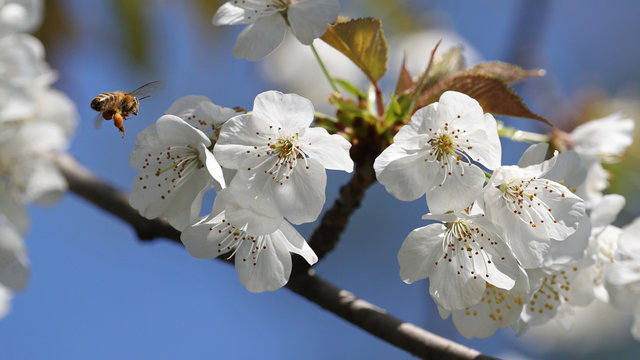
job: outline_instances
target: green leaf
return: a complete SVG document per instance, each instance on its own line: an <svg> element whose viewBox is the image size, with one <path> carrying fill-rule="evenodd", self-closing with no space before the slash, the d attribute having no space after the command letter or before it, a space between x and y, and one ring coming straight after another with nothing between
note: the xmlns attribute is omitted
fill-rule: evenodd
<svg viewBox="0 0 640 360"><path fill-rule="evenodd" d="M525 70L515 65L496 61L492 62L487 62L476 65L466 70L464 73L471 75L484 75L501 80L502 81L507 84L511 84L526 78L536 76L544 76L546 72L542 69Z"/></svg>
<svg viewBox="0 0 640 360"><path fill-rule="evenodd" d="M344 90L351 94L360 99L364 99L366 98L366 94L360 89L355 85L343 79L338 78L334 78L334 81L338 83Z"/></svg>
<svg viewBox="0 0 640 360"><path fill-rule="evenodd" d="M549 121L529 110L520 97L502 80L484 75L472 74L467 74L463 72L446 78L442 80L421 95L418 102L418 108L422 107L437 101L442 94L446 91L452 90L464 93L478 101L486 113L516 117L535 119L551 125Z"/></svg>
<svg viewBox="0 0 640 360"><path fill-rule="evenodd" d="M360 19L356 19L345 22L339 22L334 25L330 25L321 39L345 55L357 65L374 84L382 77L386 71L387 56L388 50L387 43L382 29L380 20L371 18L364 18Z"/></svg>

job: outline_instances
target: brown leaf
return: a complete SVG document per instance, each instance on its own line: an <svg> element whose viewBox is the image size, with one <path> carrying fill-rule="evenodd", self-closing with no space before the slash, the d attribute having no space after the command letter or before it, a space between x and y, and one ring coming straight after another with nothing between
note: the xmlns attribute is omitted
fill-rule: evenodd
<svg viewBox="0 0 640 360"><path fill-rule="evenodd" d="M414 88L415 84L411 75L406 67L406 54L405 54L396 86L395 93L396 95L406 93L410 91Z"/></svg>
<svg viewBox="0 0 640 360"><path fill-rule="evenodd" d="M452 90L464 93L478 101L486 113L516 117L535 119L551 125L549 121L542 117L532 112L528 108L514 90L499 79L490 77L485 75L469 75L464 73L457 75L451 76L443 80L421 95L418 102L418 108L423 107L434 102L438 101L439 97L446 91Z"/></svg>

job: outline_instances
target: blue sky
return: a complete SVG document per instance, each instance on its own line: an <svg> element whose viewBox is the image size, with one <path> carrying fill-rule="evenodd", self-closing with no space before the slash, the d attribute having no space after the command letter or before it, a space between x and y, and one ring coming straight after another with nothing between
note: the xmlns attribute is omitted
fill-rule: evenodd
<svg viewBox="0 0 640 360"><path fill-rule="evenodd" d="M0 322L1 359L146 358L160 359L275 358L411 358L404 353L284 289L273 293L251 294L238 282L234 269L226 263L191 258L182 247L162 240L142 244L128 226L70 193L51 208L30 207L31 226L26 239L33 271L28 289L14 297L11 313ZM220 105L250 107L256 94L274 87L262 78L260 64L235 59L230 51L241 27L216 32L200 25L190 2L168 1L147 1L150 22L152 70L132 66L120 44L107 38L120 30L108 1L65 0L61 2L80 31L71 42L61 44L52 63L61 75L56 86L67 93L78 106L80 121L70 151L78 161L112 184L129 191L136 173L127 164L137 133L160 116L176 98L190 94L205 95ZM399 280L396 255L402 241L411 230L426 224L420 218L426 209L423 199L408 203L398 202L376 183L368 192L361 209L355 214L338 247L315 268L326 279L378 305L398 317L495 356L509 352L539 357L532 349L515 340L512 330L500 331L490 339L469 341L458 335L451 322L441 320L428 294L426 280L409 286ZM591 83L614 93L639 85L640 53L636 37L640 30L637 20L638 5L633 2L617 2L615 7L596 0L552 2L541 36L540 64L557 84L559 92L568 94ZM441 1L409 2L417 13L431 7L440 11L439 22L448 24L475 46L485 59L505 60L519 2ZM88 107L92 98L100 92L133 88L153 80L165 81L166 90L142 103L140 116L126 122L127 136L124 140L108 122L99 130L93 129L94 112ZM342 2L350 16L381 16L364 0ZM326 207L331 205L340 185L349 180L347 175L330 171ZM505 161L514 163L523 147L506 143ZM314 224L298 227L303 235L308 235ZM553 109L531 106L548 116ZM632 342L627 357L639 346ZM395 76L397 69L392 69L388 76Z"/></svg>

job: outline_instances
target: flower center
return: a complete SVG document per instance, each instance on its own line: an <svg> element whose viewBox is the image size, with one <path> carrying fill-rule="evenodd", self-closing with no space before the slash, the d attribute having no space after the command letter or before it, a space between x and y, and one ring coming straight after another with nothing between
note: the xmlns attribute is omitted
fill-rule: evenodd
<svg viewBox="0 0 640 360"><path fill-rule="evenodd" d="M229 253L227 260L234 256L240 256L243 262L251 261L253 266L256 266L261 251L267 249L266 235L255 236L247 234L245 230L246 226L241 228L236 227L222 217L221 220L209 228L209 231L215 231L221 236L217 244L219 254ZM246 241L251 241L251 246L245 248L245 253L239 254L238 252L241 247L240 245Z"/></svg>
<svg viewBox="0 0 640 360"><path fill-rule="evenodd" d="M540 179L533 177L529 179L512 179L495 187L501 191L506 202L511 211L518 216L529 223L532 228L536 228L539 224L550 223L557 223L557 221L551 213L552 209L538 195L539 192L548 192L552 193L554 190L550 185L548 180Z"/></svg>

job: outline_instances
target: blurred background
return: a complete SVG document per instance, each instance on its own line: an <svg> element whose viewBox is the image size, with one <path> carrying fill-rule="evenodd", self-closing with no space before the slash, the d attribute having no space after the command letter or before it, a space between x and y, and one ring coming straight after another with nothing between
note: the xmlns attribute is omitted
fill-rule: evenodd
<svg viewBox="0 0 640 360"><path fill-rule="evenodd" d="M191 258L182 247L161 239L148 243L139 242L130 227L72 194L68 194L52 208L30 207L30 229L26 238L32 270L28 289L14 296L11 313L0 321L0 359L82 358L101 359L127 358L152 359L293 358L320 359L337 358L398 359L411 357L285 289L272 293L252 294L245 290L228 264ZM45 44L48 61L60 76L54 87L67 93L78 107L80 122L69 152L97 175L128 192L136 175L127 162L138 132L156 120L176 98L191 94L204 95L221 106L251 108L254 96L270 88L311 97L319 110L331 111L325 98L329 90L309 50L290 40L262 62L250 62L234 58L230 51L242 27L212 27L211 20L221 0L46 0L44 23L36 34ZM469 65L486 59L511 62L527 68L545 68L548 76L525 81L516 87L530 108L567 131L584 121L622 110L630 117L640 119L640 47L638 43L640 3L628 1L606 2L596 0L478 1L340 0L343 16L381 18L391 49L389 67L384 84L391 93L404 53L415 76L423 69L436 42L443 38L443 47L463 44ZM546 358L637 359L640 347L629 334L631 319L598 303L576 313L576 326L569 331L553 324L517 337L511 329L499 330L492 338L468 340L459 335L450 320L442 320L428 294L428 281L406 286L398 277L397 251L410 230L426 224L420 218L426 211L424 198L407 204L396 200L379 185L373 185L337 247L315 268L322 277L389 311L396 316L491 355L508 359ZM141 104L140 115L127 121L125 140L108 122L98 131L92 125L96 114L88 107L92 98L103 91L131 90L156 79L166 83L165 90ZM609 168L613 172L612 191L627 196L627 205L619 219L620 226L640 215L639 145L636 141L622 162ZM318 44L331 72L355 82L364 81L356 69ZM339 187L349 179L348 174L329 173L326 208L332 205ZM503 163L515 164L526 145L504 141ZM550 131L529 120L503 119L509 125L542 131ZM305 237L313 230L314 224L297 227Z"/></svg>

